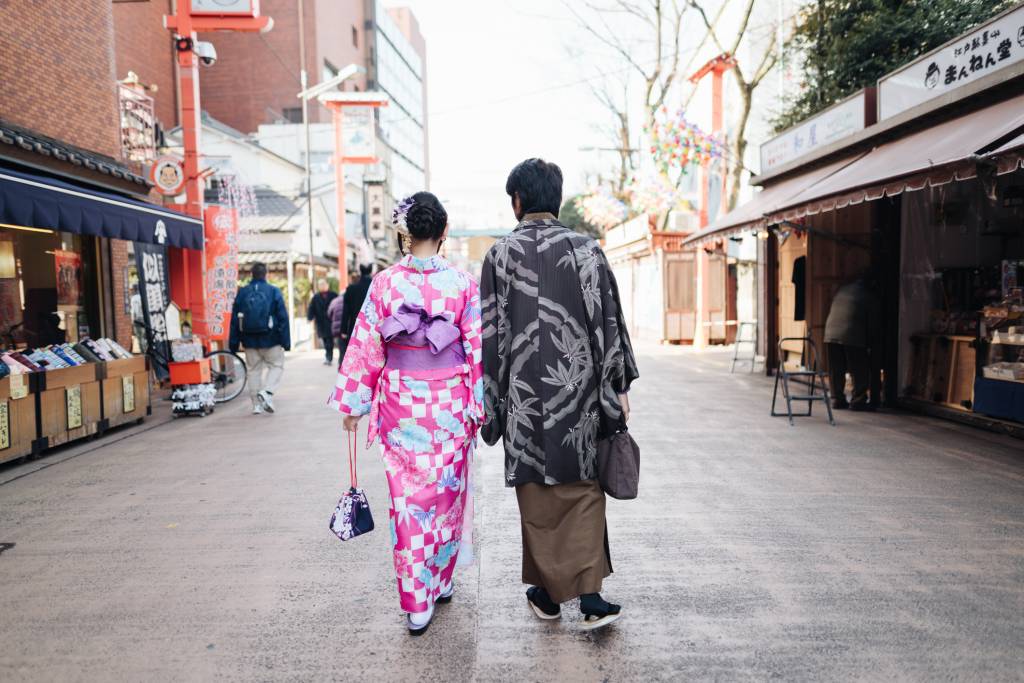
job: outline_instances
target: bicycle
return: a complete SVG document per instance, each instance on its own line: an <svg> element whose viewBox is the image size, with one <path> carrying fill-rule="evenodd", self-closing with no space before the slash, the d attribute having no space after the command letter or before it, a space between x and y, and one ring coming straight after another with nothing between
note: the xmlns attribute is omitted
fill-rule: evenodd
<svg viewBox="0 0 1024 683"><path fill-rule="evenodd" d="M222 349L207 352L204 357L210 360L211 379L216 391L214 398L215 403L226 403L241 395L247 383L247 367L244 361L238 354L226 349Z"/></svg>

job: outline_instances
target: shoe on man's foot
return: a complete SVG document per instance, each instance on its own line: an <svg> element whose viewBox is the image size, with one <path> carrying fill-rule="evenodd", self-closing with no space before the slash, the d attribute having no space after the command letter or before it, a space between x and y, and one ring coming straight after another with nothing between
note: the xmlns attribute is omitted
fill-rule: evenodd
<svg viewBox="0 0 1024 683"><path fill-rule="evenodd" d="M257 395L261 406L266 412L271 413L275 412L273 401L273 393L267 390L261 390Z"/></svg>
<svg viewBox="0 0 1024 683"><path fill-rule="evenodd" d="M434 609L432 605L426 612L418 613L408 613L407 618L407 624L409 632L411 636L419 636L426 632L432 620L434 613Z"/></svg>
<svg viewBox="0 0 1024 683"><path fill-rule="evenodd" d="M532 586L526 592L529 607L537 617L543 620L553 620L561 617L561 610L560 606L552 601L546 590L542 587Z"/></svg>
<svg viewBox="0 0 1024 683"><path fill-rule="evenodd" d="M452 582L447 590L442 592L435 601L435 604L446 604L451 602L453 598L454 592L454 582Z"/></svg>
<svg viewBox="0 0 1024 683"><path fill-rule="evenodd" d="M841 410L848 409L850 406L845 398L834 398L832 401L832 408L834 409Z"/></svg>
<svg viewBox="0 0 1024 683"><path fill-rule="evenodd" d="M581 627L585 632L601 628L612 623L621 617L621 606L606 601L597 593L581 595L580 607L584 617L584 621Z"/></svg>
<svg viewBox="0 0 1024 683"><path fill-rule="evenodd" d="M333 365L333 361L329 359L325 359L323 362L323 365L327 365L328 366Z"/></svg>
<svg viewBox="0 0 1024 683"><path fill-rule="evenodd" d="M252 415L258 415L264 413L261 403L257 401L253 404Z"/></svg>

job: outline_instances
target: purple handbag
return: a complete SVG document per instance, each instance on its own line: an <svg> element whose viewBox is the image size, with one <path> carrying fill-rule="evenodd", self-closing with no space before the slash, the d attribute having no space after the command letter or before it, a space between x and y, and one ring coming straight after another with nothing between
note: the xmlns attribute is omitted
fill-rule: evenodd
<svg viewBox="0 0 1024 683"><path fill-rule="evenodd" d="M345 541L373 530L374 524L369 505L364 491L358 487L356 448L356 434L349 431L348 436L350 475L350 488L341 497L331 518L329 528L340 540Z"/></svg>

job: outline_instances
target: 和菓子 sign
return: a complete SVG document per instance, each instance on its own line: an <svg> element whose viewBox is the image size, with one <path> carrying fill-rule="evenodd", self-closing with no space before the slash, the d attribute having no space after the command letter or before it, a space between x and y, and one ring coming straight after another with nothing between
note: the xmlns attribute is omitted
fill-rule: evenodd
<svg viewBox="0 0 1024 683"><path fill-rule="evenodd" d="M192 0L192 15L214 15L250 17L259 17L259 0Z"/></svg>
<svg viewBox="0 0 1024 683"><path fill-rule="evenodd" d="M1024 4L1000 15L976 29L925 55L904 67L880 79L878 85L879 119L883 120L948 93L1024 60Z"/></svg>
<svg viewBox="0 0 1024 683"><path fill-rule="evenodd" d="M238 223L236 210L214 206L205 209L205 224L206 298L207 333L209 338L215 340L225 340L229 337L231 311L238 284Z"/></svg>

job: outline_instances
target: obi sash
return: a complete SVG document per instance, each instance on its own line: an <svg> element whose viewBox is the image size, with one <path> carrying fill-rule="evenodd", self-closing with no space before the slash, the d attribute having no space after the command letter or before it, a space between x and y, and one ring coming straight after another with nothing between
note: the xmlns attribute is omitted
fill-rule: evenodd
<svg viewBox="0 0 1024 683"><path fill-rule="evenodd" d="M386 367L403 370L436 370L462 366L465 362L465 353L461 340L461 331L449 319L449 314L430 314L419 305L403 303L397 311L380 323L380 332L386 344L387 356Z"/></svg>

